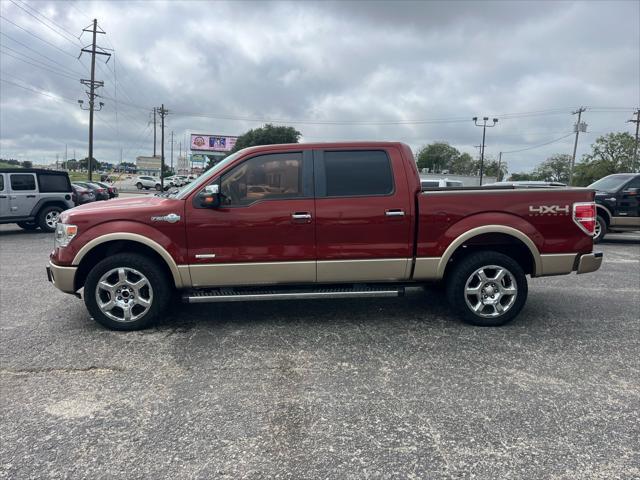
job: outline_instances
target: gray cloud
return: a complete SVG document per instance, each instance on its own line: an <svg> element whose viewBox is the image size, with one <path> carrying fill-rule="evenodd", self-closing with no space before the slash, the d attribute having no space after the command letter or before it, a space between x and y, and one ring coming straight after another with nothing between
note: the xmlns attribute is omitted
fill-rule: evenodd
<svg viewBox="0 0 640 480"><path fill-rule="evenodd" d="M269 119L287 121L302 131L306 141L362 139L402 140L414 147L441 139L475 155L481 132L470 120L471 116L501 115L500 124L488 133L487 154L516 150L558 138L572 130L571 110L580 105L606 108L585 113L590 132L581 139L579 153L584 152L600 132L629 130L630 111L640 103L640 8L638 2L284 2L35 2L15 1L46 23L48 18L75 35L95 16L107 33L101 44L115 47L115 60L98 69L98 78L105 80L105 107L96 119L96 157L106 160L119 160L121 148L126 161L151 151L150 109L163 103L169 108L168 127L181 141L187 131L239 134ZM85 97L75 74L87 75L86 67L74 59L80 46L66 34L58 35L12 3L2 2L2 16L66 51L67 55L1 19L1 45L35 58L68 77L34 67L3 53L0 59L3 79L65 97L61 102L5 82L1 82L0 155L50 162L63 153L65 144L86 156L87 116L73 101ZM571 152L572 140L568 138L555 144L505 157L512 171L530 168L550 154ZM456 122L390 125L312 125L312 121L397 122L433 119L464 119ZM541 111L545 114L504 117L507 113ZM25 46L42 52L48 60L28 50ZM187 115L202 112L210 117ZM256 119L239 121L227 117Z"/></svg>

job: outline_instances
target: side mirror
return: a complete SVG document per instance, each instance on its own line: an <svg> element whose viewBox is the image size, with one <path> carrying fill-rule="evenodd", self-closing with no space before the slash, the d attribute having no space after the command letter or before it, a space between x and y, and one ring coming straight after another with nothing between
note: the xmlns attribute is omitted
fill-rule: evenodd
<svg viewBox="0 0 640 480"><path fill-rule="evenodd" d="M201 206L209 208L216 208L220 206L220 201L219 184L211 184L213 185L208 185L200 192L198 196Z"/></svg>

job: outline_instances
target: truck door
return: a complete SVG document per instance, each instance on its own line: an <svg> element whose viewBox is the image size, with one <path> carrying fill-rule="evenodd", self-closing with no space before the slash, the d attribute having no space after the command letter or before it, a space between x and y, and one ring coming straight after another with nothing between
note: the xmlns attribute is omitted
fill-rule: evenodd
<svg viewBox="0 0 640 480"><path fill-rule="evenodd" d="M5 174L0 173L0 218L4 218L9 216L10 209L9 204L8 187L5 181Z"/></svg>
<svg viewBox="0 0 640 480"><path fill-rule="evenodd" d="M200 207L196 200L186 206L188 257L193 286L205 286L314 283L316 279L315 216L313 193L313 165L311 150L258 154L243 161L212 182L219 185L222 203L218 208Z"/></svg>
<svg viewBox="0 0 640 480"><path fill-rule="evenodd" d="M409 277L412 253L413 194L410 194L401 154L396 148L375 149L335 149L314 152L314 174L316 194L316 230L318 261L318 283L403 280Z"/></svg>
<svg viewBox="0 0 640 480"><path fill-rule="evenodd" d="M616 207L614 215L624 217L640 217L640 176L636 176L619 190L616 195Z"/></svg>
<svg viewBox="0 0 640 480"><path fill-rule="evenodd" d="M39 197L35 173L9 173L9 186L10 190L9 195L10 217L29 217L33 208L37 204Z"/></svg>

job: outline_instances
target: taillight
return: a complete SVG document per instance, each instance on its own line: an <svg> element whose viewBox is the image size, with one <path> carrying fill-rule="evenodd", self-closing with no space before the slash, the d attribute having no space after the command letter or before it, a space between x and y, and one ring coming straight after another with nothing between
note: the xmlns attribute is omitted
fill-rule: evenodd
<svg viewBox="0 0 640 480"><path fill-rule="evenodd" d="M591 236L595 235L596 217L596 206L594 202L573 203L573 221L587 234Z"/></svg>

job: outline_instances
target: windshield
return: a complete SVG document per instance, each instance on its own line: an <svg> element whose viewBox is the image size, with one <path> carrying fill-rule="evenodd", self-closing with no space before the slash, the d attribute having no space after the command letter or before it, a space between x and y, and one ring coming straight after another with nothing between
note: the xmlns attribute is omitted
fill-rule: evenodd
<svg viewBox="0 0 640 480"><path fill-rule="evenodd" d="M618 189L635 175L610 175L599 180L593 183L586 188L592 188L592 189L610 192L618 190Z"/></svg>
<svg viewBox="0 0 640 480"><path fill-rule="evenodd" d="M208 178L210 178L227 165L232 162L242 154L243 150L239 151L223 159L223 160L206 171L198 178L185 186L176 193L175 197L179 199L183 199L195 190L202 186Z"/></svg>

